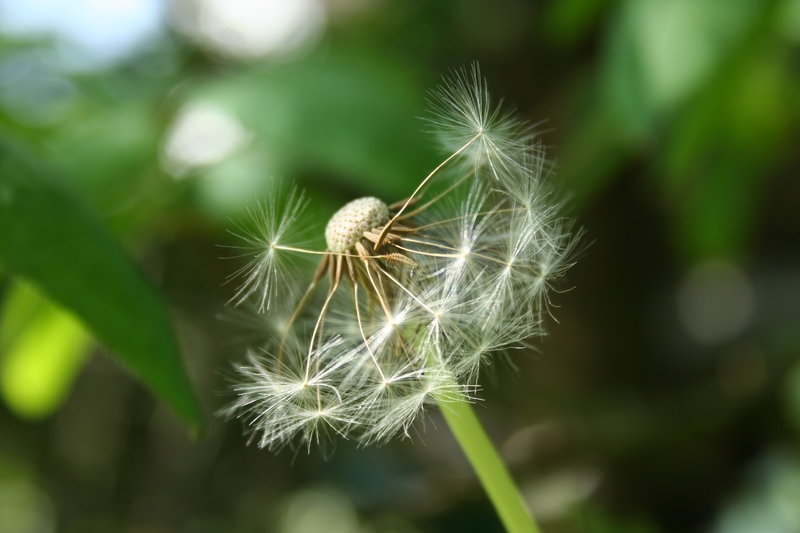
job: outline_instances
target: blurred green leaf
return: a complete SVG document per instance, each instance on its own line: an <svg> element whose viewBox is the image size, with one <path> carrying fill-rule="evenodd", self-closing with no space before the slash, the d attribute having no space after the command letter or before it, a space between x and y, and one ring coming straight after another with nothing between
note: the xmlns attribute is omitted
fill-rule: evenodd
<svg viewBox="0 0 800 533"><path fill-rule="evenodd" d="M778 6L777 15L774 20L775 22L777 33L791 42L796 43L800 42L800 0L781 0Z"/></svg>
<svg viewBox="0 0 800 533"><path fill-rule="evenodd" d="M755 231L758 212L769 178L785 153L791 125L798 112L796 103L797 85L787 74L786 58L769 47L744 57L697 96L670 132L656 168L664 196L674 207L678 244L685 256L691 261L720 256L734 257L746 252Z"/></svg>
<svg viewBox="0 0 800 533"><path fill-rule="evenodd" d="M763 5L756 0L677 0L670 2L655 0L627 0L615 20L607 43L603 78L608 104L634 137L639 137L654 126L653 121L674 109L713 76L721 64L743 41L747 33L759 20Z"/></svg>
<svg viewBox="0 0 800 533"><path fill-rule="evenodd" d="M545 8L541 26L543 31L547 32L551 39L562 46L574 46L587 34L602 12L612 0L559 0L548 4Z"/></svg>
<svg viewBox="0 0 800 533"><path fill-rule="evenodd" d="M115 235L139 231L154 224L167 206L173 207L176 190L170 180L165 180L158 166L158 148L169 107L164 96L168 89L163 79L148 83L129 77L109 74L103 77L82 78L80 85L82 100L70 117L49 130L40 138L34 140L52 167L58 170L59 176L68 181L102 218L104 223Z"/></svg>
<svg viewBox="0 0 800 533"><path fill-rule="evenodd" d="M30 419L40 419L53 413L62 403L78 372L87 358L91 337L82 324L69 312L48 300L31 285L18 281L5 300L0 328L0 392L9 408L19 416Z"/></svg>
<svg viewBox="0 0 800 533"><path fill-rule="evenodd" d="M319 170L335 173L339 188L352 188L361 192L380 194L391 201L402 198L439 162L441 150L434 136L423 133L427 126L419 117L425 114L426 105L413 73L399 66L362 58L358 55L332 51L319 59L310 60L289 68L277 68L247 72L199 84L187 93L186 101L209 101L231 113L256 135L255 150L268 155L271 170L278 173Z"/></svg>
<svg viewBox="0 0 800 533"><path fill-rule="evenodd" d="M72 177L79 186L87 190L107 189L113 186L119 187L125 185L117 182L130 181L130 176L152 161L157 153L158 129L150 101L140 98L111 104L91 102L79 116L52 132L48 139L54 156L54 164L64 173Z"/></svg>
<svg viewBox="0 0 800 533"><path fill-rule="evenodd" d="M165 400L196 432L202 428L203 420L180 359L167 312L157 293L133 266L118 245L89 213L87 209L41 166L3 140L0 144L0 242L0 255L10 271L29 279L56 301L75 312L104 344L137 376Z"/></svg>

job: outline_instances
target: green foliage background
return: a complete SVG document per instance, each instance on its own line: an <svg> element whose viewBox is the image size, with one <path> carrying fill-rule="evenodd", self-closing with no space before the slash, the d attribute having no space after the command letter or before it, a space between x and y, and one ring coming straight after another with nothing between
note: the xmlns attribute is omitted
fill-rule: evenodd
<svg viewBox="0 0 800 533"><path fill-rule="evenodd" d="M479 412L504 454L546 532L799 531L800 527L800 80L800 3L796 0L596 0L405 2L382 0L344 9L333 1L322 39L306 54L278 61L229 59L169 29L141 52L107 68L71 72L37 59L53 48L49 39L0 38L0 417L0 533L110 531L498 531L499 524L437 412L414 439L367 450L340 442L332 456L266 452L247 446L240 422L223 422L213 414L229 401L225 376L252 340L259 321L225 306L235 287L223 282L242 262L223 258L238 241L228 232L273 179L300 184L312 199L308 228L319 237L330 214L351 198L375 194L390 202L404 197L443 157L422 121L426 94L449 70L478 61L495 100L501 97L536 128L555 163L554 183L591 242L569 277L539 352L513 353L513 368L498 364ZM177 171L170 166L166 146L178 116L196 104L212 105L235 118L247 133L247 143L220 162ZM9 65L20 64L47 75L14 81ZM45 76L69 90L47 91Z"/></svg>

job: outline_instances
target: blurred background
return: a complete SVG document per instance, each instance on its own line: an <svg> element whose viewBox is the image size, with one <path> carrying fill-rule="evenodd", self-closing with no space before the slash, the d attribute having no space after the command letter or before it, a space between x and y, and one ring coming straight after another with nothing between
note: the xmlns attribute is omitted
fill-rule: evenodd
<svg viewBox="0 0 800 533"><path fill-rule="evenodd" d="M568 212L587 230L587 247L554 300L558 307L536 352L513 354L514 368L500 367L486 383L478 411L546 532L800 533L800 0L585 0L413 2L370 0L0 0L0 130L2 138L47 173L113 236L167 304L186 370L208 425L205 437L195 441L184 423L96 342L91 329L32 279L0 267L0 533L101 532L226 532L345 533L501 531L500 523L435 409L413 439L362 449L341 441L327 460L318 450L272 453L248 444L240 421L224 421L213 414L231 401L225 376L244 355L255 321L226 307L235 287L224 280L243 264L222 247L238 243L229 232L273 179L298 183L312 200L310 227L320 229L336 209L351 198L373 194L391 202L404 197L443 157L423 123L426 93L450 70L478 61L493 96L537 128L557 171L549 180L569 198ZM42 212L36 218L47 227L63 221ZM83 299L96 298L87 284Z"/></svg>

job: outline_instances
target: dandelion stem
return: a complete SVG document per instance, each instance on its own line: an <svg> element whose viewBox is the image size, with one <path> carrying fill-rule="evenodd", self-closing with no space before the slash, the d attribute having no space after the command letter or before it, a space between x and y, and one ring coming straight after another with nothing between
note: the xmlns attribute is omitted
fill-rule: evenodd
<svg viewBox="0 0 800 533"><path fill-rule="evenodd" d="M540 533L540 530L526 507L515 483L468 401L461 399L441 399L439 405L443 416L475 471L495 508L506 530L510 533Z"/></svg>

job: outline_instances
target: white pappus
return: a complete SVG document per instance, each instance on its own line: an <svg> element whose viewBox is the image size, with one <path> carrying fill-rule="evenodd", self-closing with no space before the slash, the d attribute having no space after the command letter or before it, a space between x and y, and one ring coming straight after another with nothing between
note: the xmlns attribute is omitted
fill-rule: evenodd
<svg viewBox="0 0 800 533"><path fill-rule="evenodd" d="M542 315L548 311L551 284L571 266L578 235L540 183L548 172L543 150L525 124L491 104L485 82L476 66L454 72L429 98L433 115L428 122L449 154L405 200L390 205L370 196L349 202L331 218L325 231L327 250L311 250L292 240L307 203L294 189L284 200L272 198L251 213L256 231L243 235L251 261L235 275L244 279L232 300L237 304L255 296L257 310L271 312L283 285L290 284L297 271L289 270L292 260L303 254L319 259L318 268L270 346L250 353L246 364L237 367L236 400L223 414L244 418L260 447L279 448L288 444L311 444L335 434L365 443L381 442L397 435L408 436L410 427L427 406L443 399L474 398L481 367L499 353L542 333Z"/></svg>

